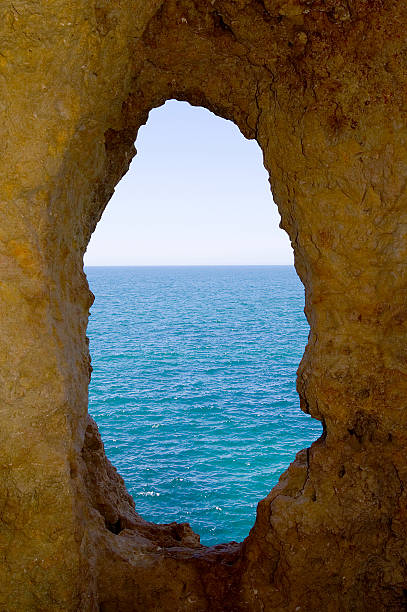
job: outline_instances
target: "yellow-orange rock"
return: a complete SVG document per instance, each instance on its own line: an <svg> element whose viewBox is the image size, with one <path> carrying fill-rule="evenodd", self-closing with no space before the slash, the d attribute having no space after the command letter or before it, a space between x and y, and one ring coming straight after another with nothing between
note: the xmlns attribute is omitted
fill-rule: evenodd
<svg viewBox="0 0 407 612"><path fill-rule="evenodd" d="M399 611L407 607L407 426L407 295L406 291L407 225L407 5L393 0L27 0L4 0L0 5L0 257L1 417L0 440L0 611L8 611L307 611ZM248 138L256 138L262 149L273 193L295 252L295 266L305 287L310 339L297 376L302 408L324 424L324 436L309 449L301 451L267 498L260 503L256 522L246 542L205 549L187 525L153 526L140 519L120 477L106 459L97 430L87 414L87 389L90 371L86 327L91 298L81 262L91 233L134 153L133 141L152 108L171 98L189 101L234 121Z"/></svg>

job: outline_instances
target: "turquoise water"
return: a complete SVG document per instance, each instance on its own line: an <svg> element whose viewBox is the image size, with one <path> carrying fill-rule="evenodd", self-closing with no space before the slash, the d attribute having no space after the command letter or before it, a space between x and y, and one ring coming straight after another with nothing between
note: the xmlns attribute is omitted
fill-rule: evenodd
<svg viewBox="0 0 407 612"><path fill-rule="evenodd" d="M303 313L304 291L293 267L287 266L264 267L172 267L86 268L89 284L96 297L88 328L93 369L89 401L90 411L98 423L108 456L123 477L141 515L153 522L188 521L206 545L245 538L254 522L257 502L268 493L300 449L310 445L322 432L321 424L301 412L295 388L296 371L307 341L308 327Z"/></svg>

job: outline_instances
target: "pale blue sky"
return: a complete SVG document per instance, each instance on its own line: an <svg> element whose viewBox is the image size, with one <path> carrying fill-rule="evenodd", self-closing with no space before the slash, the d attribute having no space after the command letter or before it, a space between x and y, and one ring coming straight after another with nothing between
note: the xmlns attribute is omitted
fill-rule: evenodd
<svg viewBox="0 0 407 612"><path fill-rule="evenodd" d="M136 144L138 152L127 174L120 182L92 238L85 257L85 265L240 265L293 264L292 250L286 233L278 227L280 218L270 191L267 174L263 166L260 148L256 142L245 139L234 123L219 118L203 108L195 108L186 103L171 101L151 112L147 125L140 129Z"/></svg>

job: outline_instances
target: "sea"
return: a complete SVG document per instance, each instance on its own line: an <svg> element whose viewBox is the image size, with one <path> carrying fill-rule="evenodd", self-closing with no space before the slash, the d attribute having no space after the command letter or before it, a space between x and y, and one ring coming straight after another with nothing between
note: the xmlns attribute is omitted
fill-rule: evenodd
<svg viewBox="0 0 407 612"><path fill-rule="evenodd" d="M301 412L295 386L297 369L306 345L309 329L304 314L304 289L293 267L289 266L87 267L86 272L91 289L95 295L88 327L93 370L89 393L89 409L99 426L107 455L122 476L135 501L137 510L146 520L158 523L188 522L206 545L244 540L254 523L257 503L266 496L301 449L307 447L322 434L322 424Z"/></svg>

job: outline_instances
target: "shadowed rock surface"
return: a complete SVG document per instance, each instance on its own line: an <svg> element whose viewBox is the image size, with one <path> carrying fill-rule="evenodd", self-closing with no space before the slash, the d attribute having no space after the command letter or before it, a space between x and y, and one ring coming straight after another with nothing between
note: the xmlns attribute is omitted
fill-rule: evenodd
<svg viewBox="0 0 407 612"><path fill-rule="evenodd" d="M1 411L0 450L0 611L226 611L399 611L407 607L407 455L407 292L407 129L407 4L388 0L45 0L5 0L0 7L0 338ZM106 459L97 428L86 412L90 366L86 329L92 297L83 272L83 254L96 224L135 152L133 143L150 110L172 98L203 106L236 123L246 137L256 138L263 151L272 191L294 249L296 269L305 287L310 338L299 369L297 386L303 410L323 422L324 434L310 449L302 450L267 498L259 504L256 523L244 543L205 548L187 525L152 525L139 517L119 475Z"/></svg>

